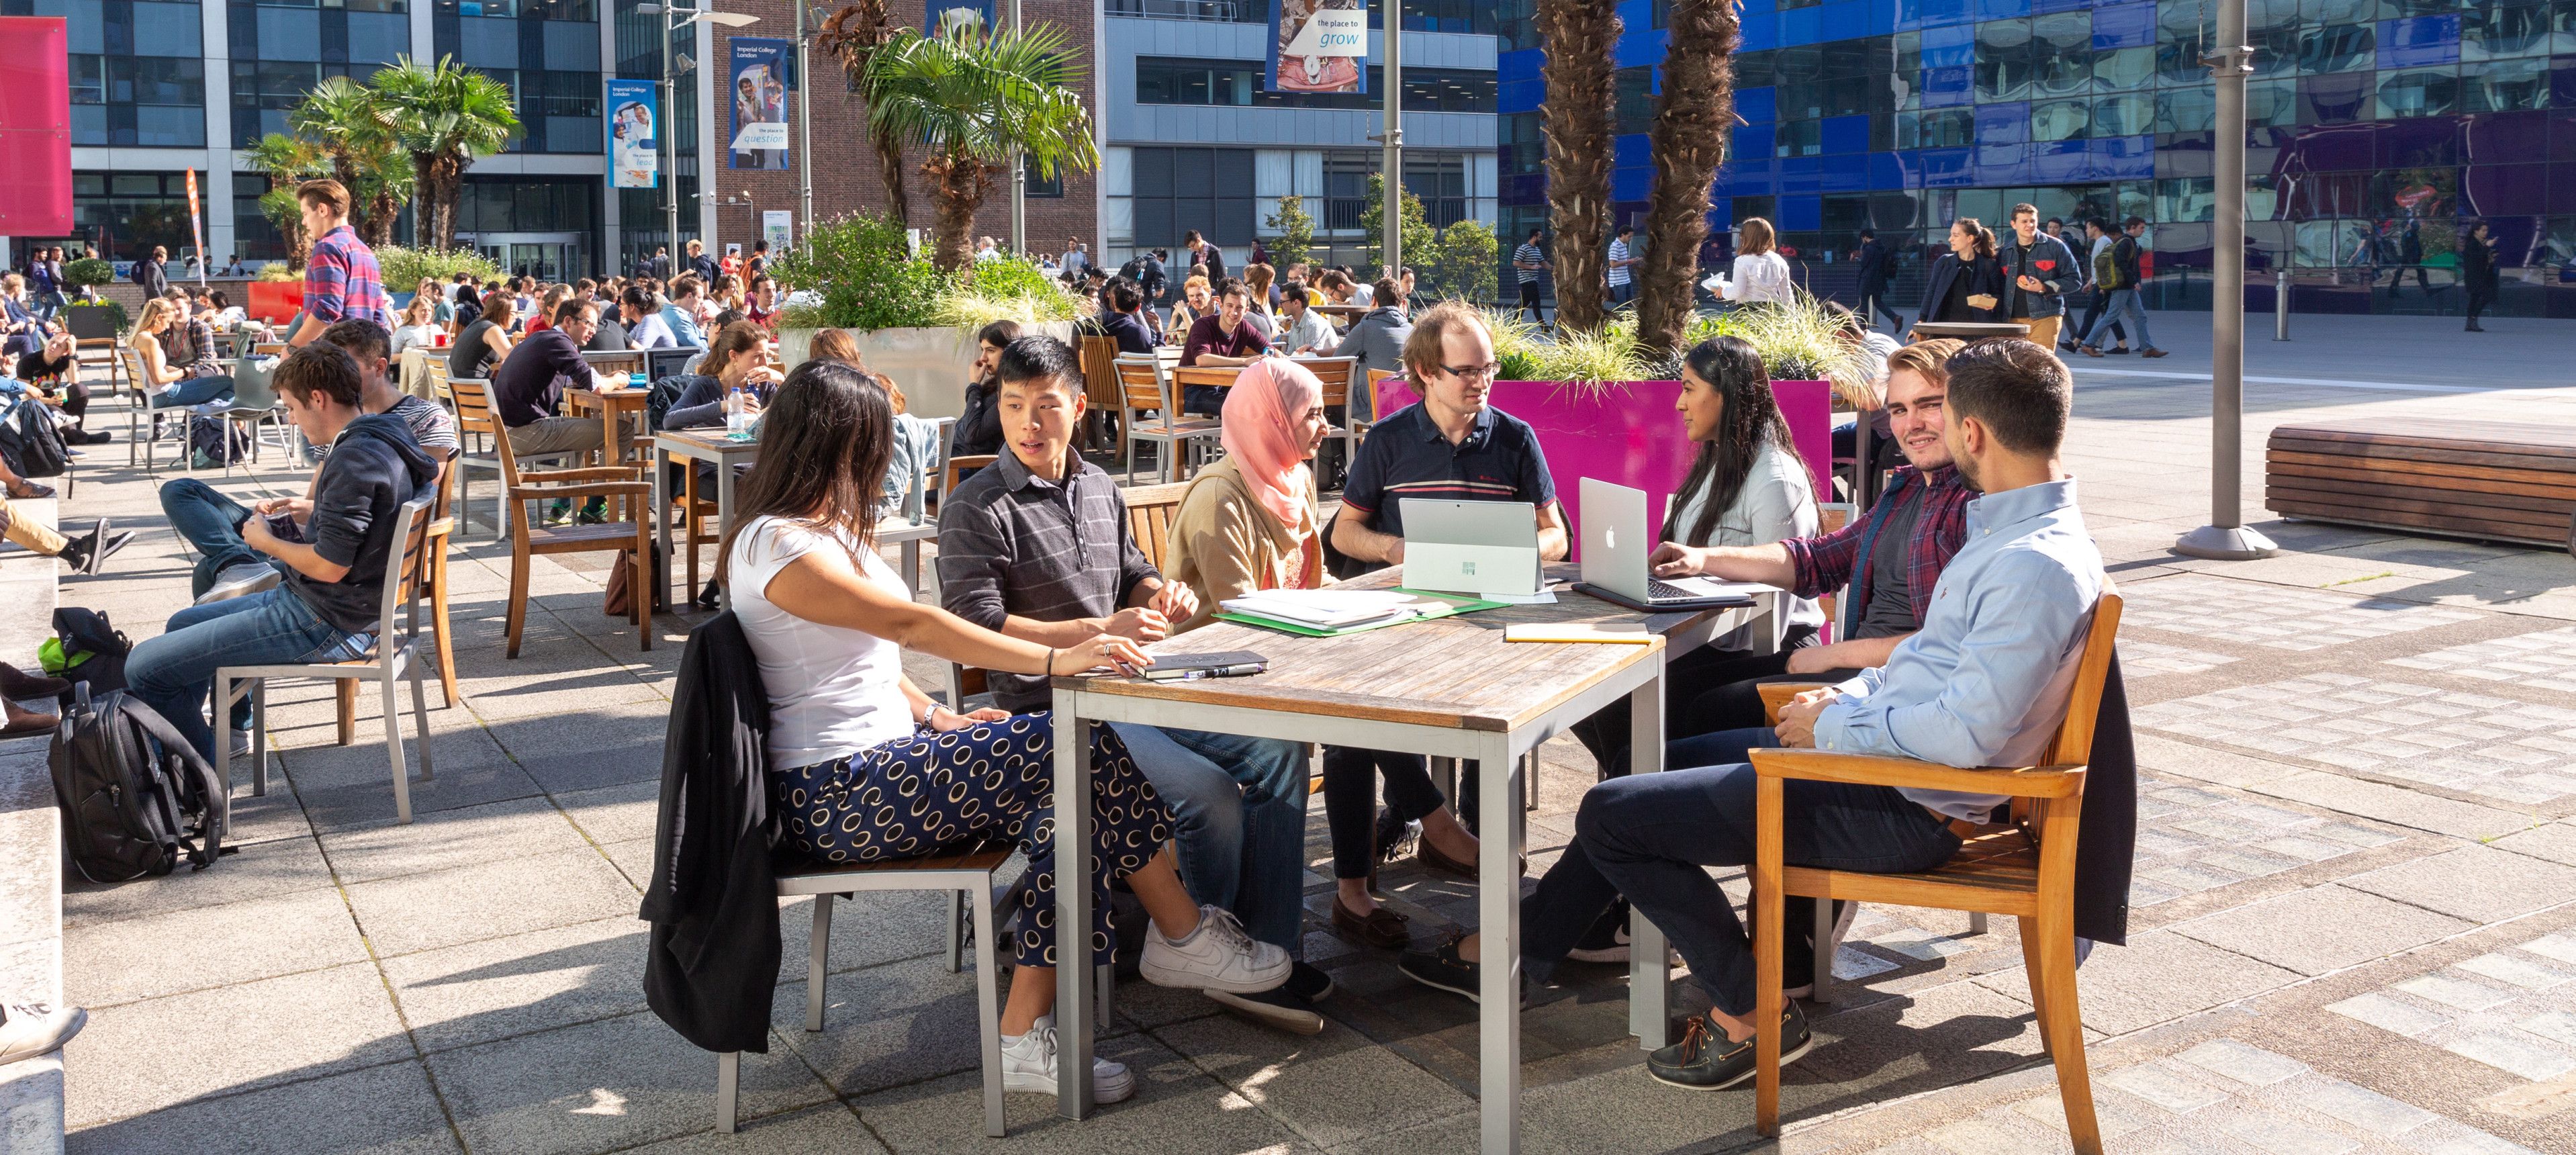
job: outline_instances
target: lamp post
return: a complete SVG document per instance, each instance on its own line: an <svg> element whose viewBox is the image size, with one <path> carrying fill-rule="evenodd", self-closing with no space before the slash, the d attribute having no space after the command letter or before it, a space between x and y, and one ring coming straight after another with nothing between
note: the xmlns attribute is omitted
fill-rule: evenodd
<svg viewBox="0 0 2576 1155"><path fill-rule="evenodd" d="M671 129L676 120L676 95L674 61L671 39L682 29L702 20L736 29L757 22L757 16L648 2L635 6L635 13L661 16L661 41L662 75L660 81L663 124L657 128L665 174L664 184L667 239L676 272L682 246L679 234L679 212L677 192L677 134ZM678 71L686 71L693 66L683 54ZM686 18L675 19L685 12Z"/></svg>
<svg viewBox="0 0 2576 1155"><path fill-rule="evenodd" d="M1015 258L1027 252L1026 221L1026 161L1020 151L1014 148L1011 160L1013 171L1011 179L1010 220L1011 251ZM1011 28L1015 34L1022 30L1022 0L1009 0L1009 16Z"/></svg>
<svg viewBox="0 0 2576 1155"><path fill-rule="evenodd" d="M2216 130L2213 171L2216 199L2213 244L2212 395L2212 523L2185 533L2173 548L2186 556L2222 560L2249 560L2276 554L2277 548L2263 534L2242 525L2242 444L2244 308L2244 217L2247 77L2252 71L2253 49L2247 45L2247 0L2220 0L2216 23L2217 46L2204 62L2211 68L2215 88Z"/></svg>
<svg viewBox="0 0 2576 1155"><path fill-rule="evenodd" d="M1372 138L1382 141L1383 202L1382 207L1382 266L1396 271L1399 281L1402 264L1401 203L1403 194L1402 173L1402 133L1400 117L1401 71L1401 0L1383 0L1382 33L1384 46L1382 80L1383 123L1382 134Z"/></svg>

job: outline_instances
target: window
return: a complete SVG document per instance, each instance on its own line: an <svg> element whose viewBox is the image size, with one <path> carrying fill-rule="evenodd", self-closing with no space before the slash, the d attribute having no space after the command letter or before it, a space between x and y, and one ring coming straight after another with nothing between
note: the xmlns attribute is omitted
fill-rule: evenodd
<svg viewBox="0 0 2576 1155"><path fill-rule="evenodd" d="M1465 181L1465 160L1460 155L1406 156L1404 164L1404 187L1422 202L1427 220L1434 228L1444 228L1468 217Z"/></svg>
<svg viewBox="0 0 2576 1155"><path fill-rule="evenodd" d="M73 172L74 233L112 259L125 260L144 256L156 244L175 254L192 245L182 173L93 172Z"/></svg>
<svg viewBox="0 0 2576 1155"><path fill-rule="evenodd" d="M440 17L468 16L475 17L527 18L571 22L592 23L597 20L596 0L435 0L434 11ZM385 11L402 11L401 0L386 0L394 5ZM324 7L334 6L325 0ZM358 7L354 0L349 7Z"/></svg>
<svg viewBox="0 0 2576 1155"><path fill-rule="evenodd" d="M1132 150L1132 243L1141 248L1162 247L1177 248L1186 230L1197 229L1219 246L1247 246L1254 238L1253 186L1254 151L1243 149L1137 147Z"/></svg>
<svg viewBox="0 0 2576 1155"><path fill-rule="evenodd" d="M1213 22L1264 23L1268 17L1268 0L1107 0L1105 11L1106 15ZM1138 245L1157 244L1140 239Z"/></svg>
<svg viewBox="0 0 2576 1155"><path fill-rule="evenodd" d="M1382 107L1382 69L1369 68L1367 93L1358 95L1317 95L1266 91L1264 62L1140 57L1137 63L1137 100L1139 104L1238 107L1336 108L1372 111ZM1420 68L1404 70L1405 111L1493 113L1499 106L1494 72Z"/></svg>
<svg viewBox="0 0 2576 1155"><path fill-rule="evenodd" d="M1025 198L1036 199L1061 199L1064 195L1064 170L1060 165L1051 176L1045 175L1033 159L1024 158L1023 184Z"/></svg>
<svg viewBox="0 0 2576 1155"><path fill-rule="evenodd" d="M2311 27L2302 32L2299 44L2299 71L2305 74L2315 74L2369 70L2375 67L2375 24L2363 23L2350 25Z"/></svg>
<svg viewBox="0 0 2576 1155"><path fill-rule="evenodd" d="M2032 26L2028 19L1987 22L1976 27L1974 76L1978 101L1999 102L2025 99L2030 94Z"/></svg>
<svg viewBox="0 0 2576 1155"><path fill-rule="evenodd" d="M2441 65L2414 69L2384 70L2378 74L2377 115L2382 119L2448 115L2456 111L2459 103L2459 80L2455 66Z"/></svg>
<svg viewBox="0 0 2576 1155"><path fill-rule="evenodd" d="M1368 178L1378 172L1378 156L1366 153L1330 153L1325 157L1324 180L1325 203L1322 227L1329 231L1356 232L1362 228L1362 217L1368 205Z"/></svg>

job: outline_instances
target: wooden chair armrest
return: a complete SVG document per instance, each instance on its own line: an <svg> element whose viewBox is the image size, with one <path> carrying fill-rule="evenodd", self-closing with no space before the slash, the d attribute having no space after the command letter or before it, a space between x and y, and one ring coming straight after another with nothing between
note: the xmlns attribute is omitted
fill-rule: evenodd
<svg viewBox="0 0 2576 1155"><path fill-rule="evenodd" d="M651 489L650 483L628 480L624 481L603 481L568 484L530 485L526 484L510 487L509 498L514 501L593 496L606 497L624 496L649 497Z"/></svg>
<svg viewBox="0 0 2576 1155"><path fill-rule="evenodd" d="M539 471L525 471L520 474L520 481L530 483L578 482L624 480L637 480L638 468L632 465L627 466L588 467Z"/></svg>
<svg viewBox="0 0 2576 1155"><path fill-rule="evenodd" d="M1762 683L1756 686L1763 704L1767 724L1776 724L1781 710L1797 695L1811 690L1824 688L1832 683Z"/></svg>
<svg viewBox="0 0 2576 1155"><path fill-rule="evenodd" d="M1906 759L1815 750L1778 748L1751 750L1750 757L1758 776L1765 777L2052 799L2079 795L2087 768L2081 765L2021 768L1961 769Z"/></svg>

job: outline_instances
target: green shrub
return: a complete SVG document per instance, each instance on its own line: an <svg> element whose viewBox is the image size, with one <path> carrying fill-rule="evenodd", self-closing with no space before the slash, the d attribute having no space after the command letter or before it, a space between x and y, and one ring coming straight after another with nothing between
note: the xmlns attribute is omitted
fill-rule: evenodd
<svg viewBox="0 0 2576 1155"><path fill-rule="evenodd" d="M270 283L282 283L299 282L302 278L301 273L287 263L274 262L260 266L255 275L255 280Z"/></svg>
<svg viewBox="0 0 2576 1155"><path fill-rule="evenodd" d="M1493 230L1483 222L1471 219L1457 222L1444 231L1433 247L1427 263L1430 279L1449 295L1480 302L1494 300L1497 292L1498 242Z"/></svg>
<svg viewBox="0 0 2576 1155"><path fill-rule="evenodd" d="M472 274L478 283L501 279L502 271L496 263L471 249L438 250L434 248L417 249L387 244L373 249L380 267L381 281L388 293L413 291L422 279L432 279L444 284L459 272Z"/></svg>
<svg viewBox="0 0 2576 1155"><path fill-rule="evenodd" d="M854 214L817 226L801 244L778 257L772 273L784 283L821 296L819 305L801 305L788 311L786 326L796 328L848 328L864 330L938 325L934 306L952 279L935 268L927 258L913 255L904 225L888 216Z"/></svg>
<svg viewBox="0 0 2576 1155"><path fill-rule="evenodd" d="M92 257L78 259L66 262L63 270L65 279L72 285L87 286L102 286L114 283L117 279L112 262L104 259Z"/></svg>

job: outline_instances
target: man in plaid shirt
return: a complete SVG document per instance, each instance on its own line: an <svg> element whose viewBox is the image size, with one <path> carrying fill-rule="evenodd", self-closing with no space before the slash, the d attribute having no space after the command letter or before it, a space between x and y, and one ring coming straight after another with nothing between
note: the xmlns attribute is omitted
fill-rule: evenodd
<svg viewBox="0 0 2576 1155"><path fill-rule="evenodd" d="M339 182L325 178L305 182L296 189L306 235L316 237L307 253L302 312L286 341L296 348L317 340L327 327L347 319L369 320L392 327L377 259L347 223L351 195Z"/></svg>

